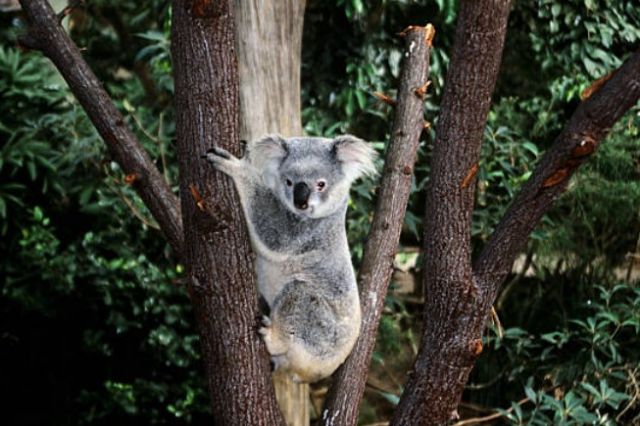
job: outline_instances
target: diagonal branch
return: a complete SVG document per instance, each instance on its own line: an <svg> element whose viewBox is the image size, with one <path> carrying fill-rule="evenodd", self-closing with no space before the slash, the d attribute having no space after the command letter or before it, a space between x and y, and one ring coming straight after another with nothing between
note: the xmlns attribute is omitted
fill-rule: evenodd
<svg viewBox="0 0 640 426"><path fill-rule="evenodd" d="M474 273L479 283L486 291L487 296L492 302L502 281L511 270L513 262L542 216L548 211L554 201L565 189L570 178L574 172L596 149L609 132L614 123L621 118L624 113L637 104L640 97L640 51L638 51L617 70L610 77L601 87L596 83L595 92L582 102L552 146L543 157L530 179L526 182L498 225L474 265Z"/></svg>
<svg viewBox="0 0 640 426"><path fill-rule="evenodd" d="M180 256L182 249L183 232L179 201L133 133L126 125L123 117L113 104L104 88L83 58L79 50L60 25L58 17L46 0L19 0L31 26L28 34L19 41L26 47L39 50L53 62L84 109L106 144L109 151L127 175L134 176L133 186L159 224L173 250Z"/></svg>
<svg viewBox="0 0 640 426"><path fill-rule="evenodd" d="M390 145L386 157L385 166L371 229L364 253L364 260L359 272L362 319L360 335L350 356L336 374L322 413L322 425L356 425L358 417L359 404L364 392L371 355L373 351L380 317L393 268L393 261L397 248L409 194L420 135L424 127L423 108L423 98L426 91L430 49L434 31L432 24L425 27L411 27L405 31L406 41L405 60L403 66Z"/></svg>

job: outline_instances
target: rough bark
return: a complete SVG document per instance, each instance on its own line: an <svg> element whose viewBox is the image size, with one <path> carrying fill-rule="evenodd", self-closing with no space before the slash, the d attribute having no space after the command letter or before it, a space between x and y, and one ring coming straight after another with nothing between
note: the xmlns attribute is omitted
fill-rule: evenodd
<svg viewBox="0 0 640 426"><path fill-rule="evenodd" d="M20 40L26 47L39 50L52 61L64 78L103 139L109 151L121 168L158 223L165 236L176 254L181 255L183 231L178 199L130 129L126 126L124 118L116 108L101 84L84 59L77 47L65 32L51 6L44 0L21 0L21 4L30 24L29 33Z"/></svg>
<svg viewBox="0 0 640 426"><path fill-rule="evenodd" d="M483 133L500 64L510 6L509 0L465 0L460 2L460 7L452 57L447 75L433 155L425 216L424 246L425 256L423 269L425 292L424 323L420 350L392 423L398 425L442 424L449 420L457 406L464 386L475 360L481 349L480 328L486 312L478 310L477 300L479 289L472 277L470 235L475 183L474 172L477 168Z"/></svg>
<svg viewBox="0 0 640 426"><path fill-rule="evenodd" d="M384 169L370 233L364 251L363 262L359 271L360 298L362 310L362 322L360 335L350 356L335 374L321 416L321 424L329 426L346 425L357 425L359 404L364 393L371 355L374 349L378 326L388 286L393 270L393 265L409 195L420 135L424 127L423 98L427 80L431 40L433 27L429 25L428 29L421 27L410 27L406 32L406 47L390 143L387 150Z"/></svg>
<svg viewBox="0 0 640 426"><path fill-rule="evenodd" d="M305 0L291 0L281 1L235 0L237 46L240 83L240 139L249 141L270 133L276 133L286 136L298 136L302 134L300 98L300 77L302 34L305 4ZM278 374L273 377L278 402L287 424L291 426L305 426L309 424L309 388L307 384L296 384L286 375Z"/></svg>
<svg viewBox="0 0 640 426"><path fill-rule="evenodd" d="M640 51L638 51L617 70L611 76L606 83L581 103L550 149L544 155L531 177L524 185L499 223L474 265L474 273L485 297L492 305L500 285L511 270L513 262L524 246L530 234L558 196L564 191L570 178L574 172L597 148L609 132L611 128L629 109L637 104L640 97Z"/></svg>
<svg viewBox="0 0 640 426"><path fill-rule="evenodd" d="M240 156L238 121L238 84L233 7L230 0L219 2L204 0L173 0L172 51L175 80L176 127L185 236L184 257L190 284L190 292L198 325L202 355L206 370L215 425L276 425L285 423L277 407L271 379L266 351L256 332L258 312L252 261L247 234L238 198L231 180L199 158L211 146L220 146Z"/></svg>

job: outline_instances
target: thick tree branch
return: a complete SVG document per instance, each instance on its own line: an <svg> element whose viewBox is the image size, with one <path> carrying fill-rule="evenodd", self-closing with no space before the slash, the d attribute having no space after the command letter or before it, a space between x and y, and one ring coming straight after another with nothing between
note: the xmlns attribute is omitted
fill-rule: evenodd
<svg viewBox="0 0 640 426"><path fill-rule="evenodd" d="M614 123L621 118L624 113L637 104L640 97L640 50L628 60L600 87L581 103L561 133L539 163L530 179L526 182L498 225L474 265L474 273L487 298L492 303L500 285L511 270L513 262L542 216L548 211L554 201L565 189L570 178L574 172L596 149L609 132Z"/></svg>
<svg viewBox="0 0 640 426"><path fill-rule="evenodd" d="M79 50L60 25L58 17L46 0L20 0L22 7L31 25L29 32L20 42L27 47L41 50L55 65L84 109L106 144L109 151L127 175L137 176L132 184L160 226L171 246L179 256L182 251L183 231L178 199L175 195L135 136L126 125L123 117L111 101L108 95L82 56Z"/></svg>
<svg viewBox="0 0 640 426"><path fill-rule="evenodd" d="M211 401L211 408L215 425L254 425L275 426L285 424L278 409L270 374L267 352L257 332L258 316L254 271L247 232L240 203L231 179L200 159L201 155L214 146L222 147L239 156L238 76L233 1L189 0L173 0L171 49L175 81L176 129L180 175L181 199L185 230L184 257L190 284L189 289L198 325L203 363L206 369Z"/></svg>
<svg viewBox="0 0 640 426"><path fill-rule="evenodd" d="M412 372L392 422L396 425L442 424L447 422L456 408L469 373L482 348L479 331L484 315L478 312L476 304L478 289L472 277L470 235L476 176L474 170L478 162L483 134L500 65L510 6L510 0L462 0L460 6L452 57L447 75L432 162L425 219L425 257L423 271L425 291L424 326L420 351Z"/></svg>
<svg viewBox="0 0 640 426"><path fill-rule="evenodd" d="M428 74L429 52L434 31L432 25L425 27L412 27L406 33L406 48L391 139L386 156L385 165L371 229L365 248L362 265L359 272L360 296L362 311L362 322L360 335L350 356L334 376L334 381L327 397L321 419L323 425L357 425L359 404L364 392L371 355L374 349L378 326L393 268L393 262L396 252L408 199L419 140L424 124L423 98Z"/></svg>

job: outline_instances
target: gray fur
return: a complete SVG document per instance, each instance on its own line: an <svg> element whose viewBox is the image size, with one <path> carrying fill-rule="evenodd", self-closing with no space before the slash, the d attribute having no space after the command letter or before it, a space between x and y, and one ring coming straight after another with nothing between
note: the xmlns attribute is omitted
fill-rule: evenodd
<svg viewBox="0 0 640 426"><path fill-rule="evenodd" d="M232 177L239 193L256 258L258 289L270 308L270 317L265 317L260 331L276 366L285 370L297 381L310 382L329 376L345 360L352 348L360 330L360 308L358 292L345 232L345 217L351 182L365 174L373 174L375 151L365 142L352 136L342 136L334 139L316 138L284 138L274 135L250 142L244 157L239 159L219 148L212 149L206 157L216 168ZM298 193L295 203L292 189L297 185L311 189Z"/></svg>

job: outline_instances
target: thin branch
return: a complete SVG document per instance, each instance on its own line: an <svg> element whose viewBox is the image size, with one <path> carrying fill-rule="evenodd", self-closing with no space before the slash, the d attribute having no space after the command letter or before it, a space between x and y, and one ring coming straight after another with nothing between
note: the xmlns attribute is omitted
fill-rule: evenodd
<svg viewBox="0 0 640 426"><path fill-rule="evenodd" d="M554 201L565 189L570 178L578 167L594 152L616 122L631 108L635 106L640 98L640 51L638 51L603 83L598 83L598 89L582 102L552 146L543 157L531 177L524 185L498 225L474 265L474 273L480 285L486 290L487 298L493 300L500 285L511 269L513 262L542 216L548 211Z"/></svg>
<svg viewBox="0 0 640 426"><path fill-rule="evenodd" d="M380 101L390 106L395 107L397 103L398 102L387 95L381 92L374 92L372 95Z"/></svg>
<svg viewBox="0 0 640 426"><path fill-rule="evenodd" d="M371 355L374 349L378 326L393 268L393 262L396 252L408 200L417 150L424 123L424 109L422 97L414 91L426 89L430 50L427 35L433 36L433 25L425 27L412 27L406 31L406 48L391 140L386 156L385 165L370 233L363 256L364 260L359 272L360 295L362 310L362 324L359 338L349 358L334 376L334 380L326 400L321 423L327 425L353 425L357 423L359 403L364 392Z"/></svg>
<svg viewBox="0 0 640 426"><path fill-rule="evenodd" d="M155 223L146 218L135 205L133 201L131 200L121 191L114 185L107 183L108 187L115 193L119 196L119 197L131 211L138 220L146 226L153 229L160 231L160 227ZM126 177L125 182L126 184Z"/></svg>
<svg viewBox="0 0 640 426"><path fill-rule="evenodd" d="M636 403L640 398L640 387L636 379L636 374L639 369L632 370L628 367L627 373L633 387L633 397L628 403L622 411L617 415L615 421L620 422L623 417Z"/></svg>
<svg viewBox="0 0 640 426"><path fill-rule="evenodd" d="M473 425L487 422L493 420L498 419L511 412L514 410L514 407L510 407L503 412L499 412L489 415L483 417L479 417L473 418L468 419L454 423L452 426L462 426ZM530 401L531 400L527 397L517 402L517 405L520 406Z"/></svg>
<svg viewBox="0 0 640 426"><path fill-rule="evenodd" d="M59 23L59 18L46 0L19 0L30 24L29 33L19 41L23 46L40 50L53 62L84 109L106 144L109 151L126 175L133 175L137 177L133 186L160 226L173 250L179 255L182 251L183 229L178 199L157 169L135 136L125 124L124 117L116 108L101 84L84 59L76 46Z"/></svg>

